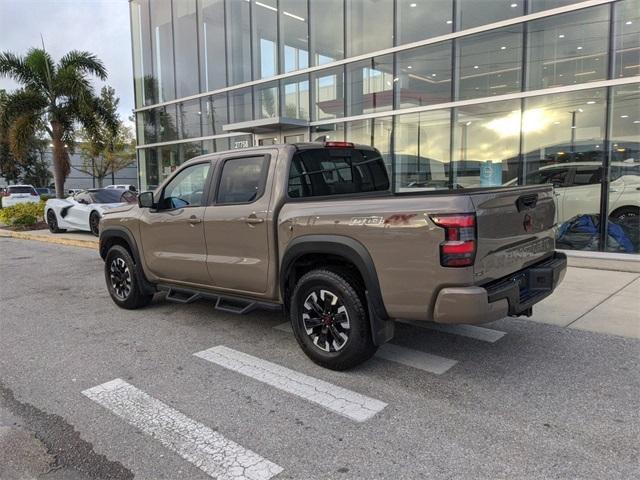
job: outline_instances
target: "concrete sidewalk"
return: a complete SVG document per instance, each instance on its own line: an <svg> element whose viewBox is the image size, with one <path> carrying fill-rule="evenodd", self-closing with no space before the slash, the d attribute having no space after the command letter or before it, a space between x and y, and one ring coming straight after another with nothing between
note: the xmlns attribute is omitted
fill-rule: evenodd
<svg viewBox="0 0 640 480"><path fill-rule="evenodd" d="M591 255L583 254L585 260L572 253L569 258L569 266L565 279L556 292L539 304L534 307L533 321L566 327L634 338L640 338L640 273L636 270L640 262L632 256L599 261ZM52 234L47 230L17 232L0 229L1 236L98 249L98 238L87 232Z"/></svg>

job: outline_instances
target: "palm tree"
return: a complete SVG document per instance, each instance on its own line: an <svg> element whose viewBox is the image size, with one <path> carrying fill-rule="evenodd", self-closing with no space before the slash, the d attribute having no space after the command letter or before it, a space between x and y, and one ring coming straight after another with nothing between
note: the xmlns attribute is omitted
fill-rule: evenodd
<svg viewBox="0 0 640 480"><path fill-rule="evenodd" d="M110 114L100 107L89 79L93 75L104 81L107 76L106 68L96 56L88 52L78 51L70 51L56 63L44 49L31 48L24 57L8 52L0 53L0 77L10 77L23 87L10 95L4 110L10 121L8 139L12 154L18 159L26 155L28 140L41 131L46 131L52 142L55 185L58 198L64 197L64 182L70 171L69 148L73 148L75 139L75 131L78 125L88 130L95 129L99 118L111 124Z"/></svg>

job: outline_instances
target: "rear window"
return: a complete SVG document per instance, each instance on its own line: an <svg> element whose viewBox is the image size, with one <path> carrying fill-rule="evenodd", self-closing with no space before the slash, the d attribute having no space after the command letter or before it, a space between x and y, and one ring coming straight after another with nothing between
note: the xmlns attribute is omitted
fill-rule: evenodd
<svg viewBox="0 0 640 480"><path fill-rule="evenodd" d="M297 198L385 191L389 189L389 179L383 160L377 151L371 150L322 148L324 149L304 150L297 153L293 157L289 176L288 193L291 198Z"/></svg>
<svg viewBox="0 0 640 480"><path fill-rule="evenodd" d="M8 193L11 194L37 194L37 193L33 187L27 186L12 186L8 187Z"/></svg>

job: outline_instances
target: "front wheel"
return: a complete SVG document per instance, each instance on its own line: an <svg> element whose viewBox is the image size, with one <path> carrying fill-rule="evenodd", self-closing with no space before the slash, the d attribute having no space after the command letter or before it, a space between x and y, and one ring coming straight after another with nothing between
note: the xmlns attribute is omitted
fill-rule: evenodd
<svg viewBox="0 0 640 480"><path fill-rule="evenodd" d="M51 233L57 234L58 233L62 233L66 232L66 229L62 229L58 227L58 223L56 213L52 210L48 210L47 215L47 221L48 227Z"/></svg>
<svg viewBox="0 0 640 480"><path fill-rule="evenodd" d="M119 245L112 246L106 255L104 268L105 278L109 293L113 301L120 307L126 309L135 309L143 307L149 304L152 300L154 294L147 294L143 293L136 274L136 266L129 252L123 247Z"/></svg>
<svg viewBox="0 0 640 480"><path fill-rule="evenodd" d="M91 233L95 236L99 236L99 228L100 216L97 211L93 211L90 215L89 220L89 224Z"/></svg>
<svg viewBox="0 0 640 480"><path fill-rule="evenodd" d="M369 359L377 350L372 339L370 326L361 285L346 272L326 270L314 270L303 275L297 283L291 298L290 313L294 333L301 348L310 359L321 366L334 370L347 370Z"/></svg>

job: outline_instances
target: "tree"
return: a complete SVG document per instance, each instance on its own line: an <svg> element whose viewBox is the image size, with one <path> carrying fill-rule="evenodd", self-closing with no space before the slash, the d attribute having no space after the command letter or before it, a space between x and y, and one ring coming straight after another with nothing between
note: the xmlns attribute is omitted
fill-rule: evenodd
<svg viewBox="0 0 640 480"><path fill-rule="evenodd" d="M106 122L113 122L107 113L101 109L89 80L89 76L95 76L102 80L106 79L107 73L103 63L94 55L88 52L71 51L66 54L56 63L44 49L31 48L24 57L8 52L0 53L0 76L10 78L22 85L21 89L10 95L4 112L11 120L8 126L8 141L11 154L19 161L27 156L29 140L42 128L50 138L53 149L53 166L57 198L64 198L64 182L70 171L69 148L73 148L76 128L78 124L88 130L96 129L96 119L100 118Z"/></svg>
<svg viewBox="0 0 640 480"><path fill-rule="evenodd" d="M114 173L132 164L135 160L135 141L131 129L126 126L120 118L117 112L119 100L115 95L115 90L111 87L106 86L101 89L101 94L98 102L100 109L108 114L109 122L97 116L92 127L81 131L81 142L79 147L83 158L83 166L73 168L95 178L98 182L98 187L102 187L104 179L107 175Z"/></svg>

